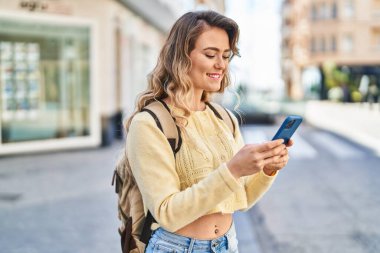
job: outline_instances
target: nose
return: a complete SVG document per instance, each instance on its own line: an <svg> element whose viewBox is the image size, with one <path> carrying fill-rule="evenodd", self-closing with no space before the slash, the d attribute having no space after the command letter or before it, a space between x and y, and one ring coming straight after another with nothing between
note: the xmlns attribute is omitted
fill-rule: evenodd
<svg viewBox="0 0 380 253"><path fill-rule="evenodd" d="M217 59L215 65L215 67L218 69L222 69L223 71L226 67L226 63L224 59L223 60L223 56L220 56L215 59Z"/></svg>

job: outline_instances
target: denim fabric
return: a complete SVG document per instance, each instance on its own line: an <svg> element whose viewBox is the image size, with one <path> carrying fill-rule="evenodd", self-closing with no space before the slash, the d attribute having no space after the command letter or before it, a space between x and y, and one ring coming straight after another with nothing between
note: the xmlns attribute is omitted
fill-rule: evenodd
<svg viewBox="0 0 380 253"><path fill-rule="evenodd" d="M212 253L238 253L236 233L235 228L233 223L228 232L222 236L212 240L200 240L182 236L169 232L162 228L158 228L153 234L146 248L145 253Z"/></svg>

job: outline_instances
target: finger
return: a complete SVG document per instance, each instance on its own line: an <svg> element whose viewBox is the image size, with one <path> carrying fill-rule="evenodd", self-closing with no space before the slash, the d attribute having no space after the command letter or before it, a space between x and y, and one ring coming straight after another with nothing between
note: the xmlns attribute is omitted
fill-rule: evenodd
<svg viewBox="0 0 380 253"><path fill-rule="evenodd" d="M285 164L286 165L289 159L289 156L287 155L282 155L278 156L274 156L273 159L272 163L268 165L273 165L278 166L282 164ZM269 157L268 159L270 159Z"/></svg>
<svg viewBox="0 0 380 253"><path fill-rule="evenodd" d="M272 156L267 158L265 158L263 164L264 162L264 166L272 164L276 164L280 162L281 156Z"/></svg>
<svg viewBox="0 0 380 253"><path fill-rule="evenodd" d="M286 148L282 150L279 155L284 156L288 154L288 149Z"/></svg>
<svg viewBox="0 0 380 253"><path fill-rule="evenodd" d="M270 164L267 165L269 166L282 167L286 165L288 163L286 162L282 159L280 161L276 162L276 161Z"/></svg>
<svg viewBox="0 0 380 253"><path fill-rule="evenodd" d="M290 147L294 145L294 143L293 139L290 139L287 144L287 145L285 146Z"/></svg>
<svg viewBox="0 0 380 253"><path fill-rule="evenodd" d="M288 163L289 159L289 157L290 156L287 155L283 156L279 159L281 164L285 165L284 166Z"/></svg>
<svg viewBox="0 0 380 253"><path fill-rule="evenodd" d="M277 140L269 141L261 144L255 145L255 150L259 152L264 152L270 150L271 150L276 147L284 143L284 141L283 139L279 139Z"/></svg>
<svg viewBox="0 0 380 253"><path fill-rule="evenodd" d="M281 145L274 148L268 151L262 153L261 156L262 159L266 159L266 158L278 155L282 155L282 152L285 150L286 153L286 146L283 144L281 144Z"/></svg>

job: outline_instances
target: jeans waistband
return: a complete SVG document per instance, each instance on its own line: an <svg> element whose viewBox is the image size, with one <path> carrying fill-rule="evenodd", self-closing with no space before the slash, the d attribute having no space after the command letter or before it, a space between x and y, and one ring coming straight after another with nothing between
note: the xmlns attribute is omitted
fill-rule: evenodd
<svg viewBox="0 0 380 253"><path fill-rule="evenodd" d="M188 247L191 245L192 247L199 248L210 249L213 245L218 244L224 240L227 242L236 237L236 234L234 225L233 222L229 230L223 235L214 239L206 240L199 239L187 237L173 233L170 232L166 230L161 227L157 229L154 233L154 236L156 236L161 239L173 244L176 244L183 247Z"/></svg>

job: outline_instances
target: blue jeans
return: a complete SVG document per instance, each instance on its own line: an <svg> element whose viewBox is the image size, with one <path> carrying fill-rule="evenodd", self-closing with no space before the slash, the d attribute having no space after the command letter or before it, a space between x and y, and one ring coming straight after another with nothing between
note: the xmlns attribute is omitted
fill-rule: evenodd
<svg viewBox="0 0 380 253"><path fill-rule="evenodd" d="M168 231L160 227L155 231L150 239L145 251L145 253L212 253L238 253L236 233L235 228L233 223L231 227L224 235L212 240L203 240L195 239L175 234Z"/></svg>

